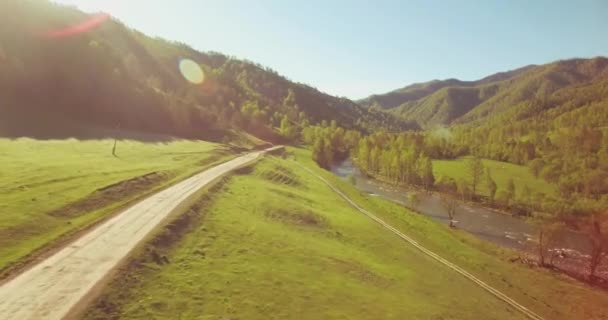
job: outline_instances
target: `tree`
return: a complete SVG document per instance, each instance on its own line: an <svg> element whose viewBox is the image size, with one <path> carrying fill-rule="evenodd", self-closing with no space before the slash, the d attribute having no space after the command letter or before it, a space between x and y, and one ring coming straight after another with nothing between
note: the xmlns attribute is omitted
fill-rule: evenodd
<svg viewBox="0 0 608 320"><path fill-rule="evenodd" d="M471 194L471 189L470 191L469 185L465 180L461 179L460 179L458 180L457 181L457 189L462 199L462 201L465 201L469 199Z"/></svg>
<svg viewBox="0 0 608 320"><path fill-rule="evenodd" d="M329 168L332 163L334 159L335 152L332 148L330 141L327 139L323 139L324 150L323 154L324 162L324 168Z"/></svg>
<svg viewBox="0 0 608 320"><path fill-rule="evenodd" d="M421 176L423 185L424 187L427 191L431 189L435 182L435 180L433 172L432 162L430 158L428 157L424 157L422 161L422 172Z"/></svg>
<svg viewBox="0 0 608 320"><path fill-rule="evenodd" d="M553 265L553 260L557 252L554 251L551 257L549 264L546 263L546 255L552 245L554 244L558 234L562 227L562 224L558 221L538 218L537 222L538 228L538 246L539 262L540 266Z"/></svg>
<svg viewBox="0 0 608 320"><path fill-rule="evenodd" d="M441 198L441 203L442 205L445 209L447 213L449 220L449 226L452 228L456 227L455 226L455 222L454 217L455 219L456 212L458 205L458 201L454 198L448 196L442 195Z"/></svg>
<svg viewBox="0 0 608 320"><path fill-rule="evenodd" d="M408 201L409 203L411 208L415 209L420 203L420 198L419 198L417 193L416 192L412 192L408 194Z"/></svg>
<svg viewBox="0 0 608 320"><path fill-rule="evenodd" d="M116 155L117 145L117 137L114 138L114 139L112 151L112 155L117 158L118 158L117 153ZM117 132L116 133L117 136L119 134L120 126L120 124L118 124L116 128Z"/></svg>
<svg viewBox="0 0 608 320"><path fill-rule="evenodd" d="M467 169L470 182L471 186L472 194L474 197L476 194L476 189L483 174L484 168L480 157L474 156L467 160Z"/></svg>
<svg viewBox="0 0 608 320"><path fill-rule="evenodd" d="M348 175L348 180L351 185L356 185L356 179L354 175L355 174L352 174Z"/></svg>
<svg viewBox="0 0 608 320"><path fill-rule="evenodd" d="M525 184L521 190L519 198L521 200L518 202L523 203L528 203L532 197L532 192L530 188L526 185Z"/></svg>
<svg viewBox="0 0 608 320"><path fill-rule="evenodd" d="M600 264L603 256L605 255L608 250L608 232L606 232L607 226L607 221L597 214L593 214L589 222L587 227L592 246L589 271L589 277L592 281L595 276L595 272Z"/></svg>
<svg viewBox="0 0 608 320"><path fill-rule="evenodd" d="M493 179L489 168L487 168L486 181L486 185L487 187L489 192L489 196L491 204L495 203L494 202L497 190L497 185L495 181Z"/></svg>
<svg viewBox="0 0 608 320"><path fill-rule="evenodd" d="M315 142L313 146L313 150L312 155L314 161L321 167L326 169L330 166L333 156L332 152L331 152L329 144L326 139L319 138Z"/></svg>
<svg viewBox="0 0 608 320"><path fill-rule="evenodd" d="M283 105L286 107L292 107L296 106L296 102L295 93L293 90L294 89L289 88L286 96L283 101Z"/></svg>
<svg viewBox="0 0 608 320"><path fill-rule="evenodd" d="M507 205L510 205L511 201L512 201L515 195L515 191L516 191L514 182L512 178L509 178L507 185L506 194L506 199Z"/></svg>
<svg viewBox="0 0 608 320"><path fill-rule="evenodd" d="M536 158L528 163L530 170L535 177L538 177L540 173L545 165L545 164L543 160L539 158Z"/></svg>
<svg viewBox="0 0 608 320"><path fill-rule="evenodd" d="M446 176L440 176L438 180L437 185L441 190L449 192L457 192L458 190L457 183L453 178Z"/></svg>
<svg viewBox="0 0 608 320"><path fill-rule="evenodd" d="M286 139L290 141L294 140L295 139L296 133L296 129L291 123L287 116L283 116L282 120L281 121L279 131L282 136Z"/></svg>

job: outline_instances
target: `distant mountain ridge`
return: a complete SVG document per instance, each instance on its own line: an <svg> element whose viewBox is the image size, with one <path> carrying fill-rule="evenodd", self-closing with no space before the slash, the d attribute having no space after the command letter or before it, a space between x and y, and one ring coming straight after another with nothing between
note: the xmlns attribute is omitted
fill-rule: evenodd
<svg viewBox="0 0 608 320"><path fill-rule="evenodd" d="M461 81L456 79L438 80L409 86L384 94L371 96L358 102L363 106L368 107L376 106L409 121L415 121L422 127L430 127L472 122L489 116L508 111L513 111L515 117L520 116L535 108L537 112L554 107L572 100L577 95L577 91L586 90L585 96L589 96L589 91L595 91L593 101L605 99L602 89L608 81L608 59L603 56L590 59L577 59L563 60L543 65L531 65L510 71L494 74L476 81ZM565 94L570 99L564 99Z"/></svg>
<svg viewBox="0 0 608 320"><path fill-rule="evenodd" d="M505 72L500 72L475 81L464 81L452 78L444 80L432 80L428 82L414 84L383 94L376 94L364 99L357 101L361 106L369 107L376 105L383 109L390 109L411 101L423 98L445 87L470 87L509 79L536 66L530 65L528 66Z"/></svg>

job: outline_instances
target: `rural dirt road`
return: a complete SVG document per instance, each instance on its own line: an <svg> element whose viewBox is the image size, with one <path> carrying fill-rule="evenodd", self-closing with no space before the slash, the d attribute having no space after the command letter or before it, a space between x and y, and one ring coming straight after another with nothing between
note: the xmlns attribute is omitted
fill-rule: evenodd
<svg viewBox="0 0 608 320"><path fill-rule="evenodd" d="M134 205L96 227L89 232L35 266L0 286L0 319L14 320L39 319L62 319L72 311L90 291L163 221L172 214L188 208L205 187L231 171L252 163L264 153L276 148L250 153L209 169L155 194Z"/></svg>

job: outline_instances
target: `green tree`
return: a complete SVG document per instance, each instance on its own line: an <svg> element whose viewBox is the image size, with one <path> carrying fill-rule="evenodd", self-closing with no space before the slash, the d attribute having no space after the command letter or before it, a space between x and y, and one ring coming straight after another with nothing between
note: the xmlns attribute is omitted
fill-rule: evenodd
<svg viewBox="0 0 608 320"><path fill-rule="evenodd" d="M422 177L422 181L423 185L426 190L430 190L433 186L435 182L435 178L433 172L432 160L428 157L425 157L423 161Z"/></svg>
<svg viewBox="0 0 608 320"><path fill-rule="evenodd" d="M471 190L468 183L463 179L459 179L458 181L457 179L457 188L458 192L462 199L462 201L465 201L469 199L471 195Z"/></svg>
<svg viewBox="0 0 608 320"><path fill-rule="evenodd" d="M491 204L495 203L494 202L497 190L497 185L491 175L490 169L488 167L486 177L486 188L487 186L489 192L489 196Z"/></svg>
<svg viewBox="0 0 608 320"><path fill-rule="evenodd" d="M283 101L283 105L287 107L292 107L296 106L296 101L295 94L294 90L290 88L288 89L288 93L285 97Z"/></svg>
<svg viewBox="0 0 608 320"><path fill-rule="evenodd" d="M411 208L415 209L420 203L420 199L417 193L416 192L412 192L408 194L408 201L410 205Z"/></svg>
<svg viewBox="0 0 608 320"><path fill-rule="evenodd" d="M484 168L480 157L474 156L467 160L467 171L469 179L471 185L472 195L475 197L478 184L482 177L484 170Z"/></svg>
<svg viewBox="0 0 608 320"><path fill-rule="evenodd" d="M520 203L521 202L524 203L528 203L532 197L532 192L530 188L526 185L524 185L520 193L519 199L521 199Z"/></svg>
<svg viewBox="0 0 608 320"><path fill-rule="evenodd" d="M332 148L331 142L327 139L323 139L324 151L323 155L324 159L324 164L326 165L323 167L328 169L334 160L335 152Z"/></svg>
<svg viewBox="0 0 608 320"><path fill-rule="evenodd" d="M512 178L509 178L506 189L505 196L506 203L507 205L511 205L512 200L514 199L516 190L514 182Z"/></svg>
<svg viewBox="0 0 608 320"><path fill-rule="evenodd" d="M288 118L287 116L283 116L283 118L281 121L279 131L282 136L286 139L290 141L294 140L296 136L296 130L295 126L293 126L291 122Z"/></svg>
<svg viewBox="0 0 608 320"><path fill-rule="evenodd" d="M333 155L330 149L329 144L326 139L317 139L314 144L312 150L312 158L321 168L328 169L332 159Z"/></svg>
<svg viewBox="0 0 608 320"><path fill-rule="evenodd" d="M529 166L530 170L535 177L538 177L543 168L545 164L543 160L539 158L536 158L528 163L528 168Z"/></svg>

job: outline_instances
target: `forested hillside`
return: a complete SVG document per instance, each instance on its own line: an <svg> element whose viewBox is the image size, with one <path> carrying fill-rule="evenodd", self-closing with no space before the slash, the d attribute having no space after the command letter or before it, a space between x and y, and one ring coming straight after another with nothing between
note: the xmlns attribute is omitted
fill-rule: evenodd
<svg viewBox="0 0 608 320"><path fill-rule="evenodd" d="M73 8L56 5L44 0L7 0L0 3L5 18L0 22L0 136L63 137L95 137L112 135L119 131L229 141L233 132L247 132L267 141L305 143L313 146L313 156L324 167L354 151L366 156L358 160L369 172L390 175L392 179L431 187L432 159L450 159L469 155L528 166L534 175L555 185L560 194L560 205L567 202L569 211L597 207L608 200L608 59L604 58L566 60L539 66L531 66L492 75L477 81L444 80L412 85L383 95L376 95L357 103L323 93L312 87L292 82L274 71L254 63L211 52L202 53L185 45L147 36L126 26L105 14L88 15ZM190 61L203 72L199 83L188 82L179 66L182 61ZM390 132L422 128L428 131L399 137ZM449 125L449 130L436 130Z"/></svg>
<svg viewBox="0 0 608 320"><path fill-rule="evenodd" d="M375 95L360 102L364 106L378 106L411 121L417 121L422 127L429 128L440 125L460 124L478 121L486 121L499 114L507 112L506 116L518 120L536 116L541 113L558 108L546 115L554 118L562 113L586 106L593 103L605 102L608 83L608 58L599 57L592 59L572 59L539 66L529 66L508 72L495 74L480 80L469 82L453 79L416 84L382 95Z"/></svg>
<svg viewBox="0 0 608 320"><path fill-rule="evenodd" d="M435 93L441 89L448 87L472 87L510 79L535 67L532 65L510 71L497 73L476 81L462 81L457 79L435 80L423 83L417 83L383 94L376 94L357 102L362 106L371 107L375 106L381 109L391 109L407 103L421 99Z"/></svg>
<svg viewBox="0 0 608 320"><path fill-rule="evenodd" d="M373 96L364 101L377 105L384 102L384 107L390 107L398 96L405 103L388 110L409 120L414 120L427 129L424 133L402 136L371 136L358 146L359 160L363 169L400 181L424 185L425 159L453 159L464 156L472 156L527 166L532 174L556 187L559 195L548 198L546 190L531 190L528 185L518 191L517 195L504 189L507 203L514 199L528 206L554 213L588 213L604 210L608 203L608 58L599 57L592 59L580 59L566 60L540 66L529 66L510 72L496 74L475 82L464 82L456 80L437 81L408 87L382 96ZM448 187L466 193L457 181L449 181ZM441 181L439 188L447 185Z"/></svg>
<svg viewBox="0 0 608 320"><path fill-rule="evenodd" d="M279 127L299 126L334 119L342 126L367 131L375 128L402 129L407 127L406 123L388 114L365 109L347 99L330 96L309 86L292 82L274 71L251 62L236 59L214 52L202 53L182 44L149 37L124 25L105 14L89 15L72 8L52 4L44 0L5 0L0 3L3 18L0 24L0 108L3 115L0 121L0 134L14 136L58 137L91 134L91 128L128 130L217 140L224 139L230 130L244 130L266 140L280 140ZM180 73L178 66L182 59L191 59L201 66L205 81L196 85L187 82Z"/></svg>

